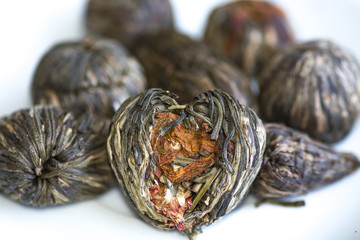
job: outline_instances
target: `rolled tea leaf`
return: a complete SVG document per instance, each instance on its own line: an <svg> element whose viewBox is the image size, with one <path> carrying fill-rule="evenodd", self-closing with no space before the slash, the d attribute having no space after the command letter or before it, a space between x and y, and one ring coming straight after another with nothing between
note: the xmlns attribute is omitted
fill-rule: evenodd
<svg viewBox="0 0 360 240"><path fill-rule="evenodd" d="M192 102L184 105L179 105L170 92L156 89L149 90L128 99L115 114L107 144L111 166L125 194L140 216L147 222L160 229L167 230L176 228L180 231L191 236L199 230L202 225L209 225L231 211L241 202L248 191L261 166L265 140L265 132L261 121L252 110L239 103L235 98L220 90L209 91L195 97Z"/></svg>
<svg viewBox="0 0 360 240"><path fill-rule="evenodd" d="M258 76L262 69L267 63L273 54L279 49L294 42L292 30L282 9L270 3L263 1L234 1L220 6L214 9L211 13L208 19L203 38L205 43L230 57L237 65L242 70L249 76Z"/></svg>
<svg viewBox="0 0 360 240"><path fill-rule="evenodd" d="M86 14L86 23L88 34L96 36L113 38L118 40L126 46L129 47L138 38L145 35L151 35L165 30L174 29L172 7L169 0L89 0L88 2Z"/></svg>
<svg viewBox="0 0 360 240"><path fill-rule="evenodd" d="M140 39L134 46L133 52L144 67L148 82L150 88L162 88L170 91L178 95L180 103L186 103L192 100L195 96L208 90L221 89L238 99L242 104L256 109L256 105L249 80L231 63L219 56L214 54L211 49L206 46L202 43L195 41L184 35L174 32L164 32L158 35Z"/></svg>
<svg viewBox="0 0 360 240"><path fill-rule="evenodd" d="M338 152L328 145L312 139L307 135L281 124L265 124L267 137L266 142L266 149L264 155L264 162L259 174L254 183L252 191L258 197L262 199L278 199L290 197L306 193L313 188L318 188L338 180L348 175L357 169L360 165L358 158L352 154Z"/></svg>
<svg viewBox="0 0 360 240"><path fill-rule="evenodd" d="M96 114L104 117L111 118L122 102L130 96L134 95L144 90L146 82L139 64L121 45L113 41L104 39L94 41L88 38L81 42L66 42L58 44L53 47L44 55L39 64L34 75L31 89L33 104L49 104L73 111L78 116L83 114L84 112Z"/></svg>
<svg viewBox="0 0 360 240"><path fill-rule="evenodd" d="M336 142L344 138L351 129L360 112L360 65L352 55L334 43L327 41L313 41L305 43L297 44L278 52L272 60L270 64L266 66L259 79L260 83L260 104L261 112L267 121L274 122L282 122L289 126L307 133L312 137L323 142L332 143Z"/></svg>
<svg viewBox="0 0 360 240"><path fill-rule="evenodd" d="M18 111L9 116L0 119L0 192L14 200L29 206L40 207L63 204L93 198L110 189L114 184L114 178L108 160L106 148L106 138L107 134L106 121L100 121L96 117L88 116L78 120L74 119L71 113L65 112L55 107L38 106Z"/></svg>

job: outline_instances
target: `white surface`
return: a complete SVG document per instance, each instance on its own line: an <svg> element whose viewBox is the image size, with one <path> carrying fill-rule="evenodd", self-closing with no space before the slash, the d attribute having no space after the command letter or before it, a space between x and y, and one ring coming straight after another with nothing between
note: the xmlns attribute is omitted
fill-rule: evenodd
<svg viewBox="0 0 360 240"><path fill-rule="evenodd" d="M317 240L360 239L360 170L356 173L336 183L298 198L306 200L306 206L302 208L287 208L265 204L256 209L253 205L254 199L249 197L241 207L211 226L203 228L203 233L196 239L276 239L280 240L297 239ZM31 0L2 1L0 12L0 116L31 106L29 88L33 72L41 56L54 44L64 40L78 40L84 35L83 23L86 0ZM118 189L115 189L95 200L44 209L36 209L24 207L0 195L0 239L55 239L159 239L187 239L177 232L163 232L152 227L140 220L130 208ZM352 51L356 57L360 60L360 0L279 0L274 2L279 3L287 12L299 40L322 38L332 39ZM173 0L178 28L182 31L199 38L209 12L214 6L226 1L214 0ZM360 122L359 120L350 135L335 147L340 150L351 151L360 157Z"/></svg>

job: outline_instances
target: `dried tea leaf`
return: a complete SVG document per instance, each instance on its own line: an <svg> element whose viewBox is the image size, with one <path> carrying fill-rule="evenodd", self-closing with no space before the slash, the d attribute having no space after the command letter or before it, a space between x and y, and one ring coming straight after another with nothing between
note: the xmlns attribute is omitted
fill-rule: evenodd
<svg viewBox="0 0 360 240"><path fill-rule="evenodd" d="M81 42L66 42L58 44L53 47L44 55L39 64L34 75L32 85L32 99L35 104L49 104L73 111L76 115L80 115L85 112L90 113L97 114L104 117L111 118L120 105L124 101L130 96L134 95L144 90L146 81L143 75L141 66L138 63L122 46L115 42L110 40L98 40L94 41L88 38Z"/></svg>
<svg viewBox="0 0 360 240"><path fill-rule="evenodd" d="M174 32L164 32L157 35L141 39L135 44L133 52L144 67L148 81L149 87L166 89L178 95L180 103L186 103L192 100L195 96L208 90L221 89L235 97L243 104L249 107L256 109L256 103L251 88L250 82L233 64L212 52L210 48L201 43L191 39L184 35Z"/></svg>
<svg viewBox="0 0 360 240"><path fill-rule="evenodd" d="M113 38L118 40L126 46L131 46L136 39L144 35L151 35L165 30L174 29L172 6L168 0L90 0L88 2L86 14L86 23L88 34L96 36Z"/></svg>
<svg viewBox="0 0 360 240"><path fill-rule="evenodd" d="M258 75L274 53L279 49L293 42L293 34L285 15L282 9L270 3L263 1L234 1L220 6L214 9L210 14L204 34L203 39L205 43L230 57L247 75L251 76Z"/></svg>
<svg viewBox="0 0 360 240"><path fill-rule="evenodd" d="M265 132L261 121L252 110L242 105L234 98L221 90L209 91L195 97L192 102L180 106L170 92L157 89L150 89L145 92L130 98L123 104L114 117L108 141L108 149L111 165L124 192L141 217L146 221L156 227L163 230L176 229L191 236L199 230L202 225L209 225L231 211L241 202L248 191L261 166L265 140Z"/></svg>
<svg viewBox="0 0 360 240"><path fill-rule="evenodd" d="M271 63L265 68L260 77L260 104L261 112L268 121L275 122L282 122L289 126L307 133L312 137L323 142L332 143L336 142L344 138L351 129L360 112L360 65L352 55L334 43L327 41L313 41L305 43L293 45L283 50L276 54Z"/></svg>
<svg viewBox="0 0 360 240"><path fill-rule="evenodd" d="M274 199L285 198L303 194L316 187L323 186L338 180L348 175L360 167L360 163L357 157L349 153L340 153L334 150L331 146L324 144L312 139L305 134L280 124L265 124L267 136L263 165L257 178L253 185L252 191L261 199Z"/></svg>
<svg viewBox="0 0 360 240"><path fill-rule="evenodd" d="M9 116L0 119L0 192L14 200L26 205L41 207L63 204L93 198L111 188L114 184L114 178L108 160L106 148L106 121L102 121L92 116L87 116L76 121L71 114L54 107L37 106L32 108L18 111Z"/></svg>

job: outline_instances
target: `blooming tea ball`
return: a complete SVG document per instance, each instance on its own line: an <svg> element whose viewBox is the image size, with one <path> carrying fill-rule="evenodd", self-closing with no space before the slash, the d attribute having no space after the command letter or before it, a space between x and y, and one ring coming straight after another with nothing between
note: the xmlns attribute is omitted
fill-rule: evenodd
<svg viewBox="0 0 360 240"><path fill-rule="evenodd" d="M250 76L257 76L275 51L293 42L293 34L285 15L282 9L270 3L263 1L234 1L215 8L210 14L204 34L203 39L207 44L228 56L238 65L240 69Z"/></svg>
<svg viewBox="0 0 360 240"><path fill-rule="evenodd" d="M130 98L125 102L114 116L108 140L108 151L112 168L125 194L138 213L143 219L157 228L165 230L176 229L190 236L194 234L204 225L209 225L231 211L243 200L260 169L264 150L265 138L265 132L262 122L251 109L244 106L237 100L221 90L208 91L195 97L193 101L184 105L179 105L170 92L158 89L151 89Z"/></svg>
<svg viewBox="0 0 360 240"><path fill-rule="evenodd" d="M278 199L290 197L306 193L313 188L320 187L336 181L350 174L360 167L360 163L356 156L350 153L340 153L328 145L312 139L307 135L281 124L265 124L266 134L266 145L263 164L258 176L253 184L252 189L256 196L262 199Z"/></svg>
<svg viewBox="0 0 360 240"><path fill-rule="evenodd" d="M133 48L133 52L144 68L148 82L149 88L160 88L168 90L179 96L177 101L181 103L188 103L197 95L209 90L219 89L223 90L239 100L244 105L257 110L257 104L255 95L252 90L250 80L232 63L223 57L216 54L208 46L185 35L172 31L170 31L143 38L136 43Z"/></svg>
<svg viewBox="0 0 360 240"><path fill-rule="evenodd" d="M104 117L111 118L122 102L130 96L137 94L145 89L146 81L143 75L142 68L135 58L134 58L117 42L110 40L101 39L93 41L90 37L81 42L66 42L58 44L51 48L43 57L38 65L33 78L31 93L34 104L50 104L56 106L60 106L65 109L70 110L77 115L81 115L85 112L89 113L93 113Z"/></svg>
<svg viewBox="0 0 360 240"><path fill-rule="evenodd" d="M345 137L351 129L359 114L360 110L360 66L356 59L348 52L344 49L331 41L326 41L321 40L301 43L286 48L275 55L270 64L266 66L259 79L260 89L260 106L261 112L268 121L275 122L282 122L291 127L304 131L314 138L324 142L331 143L337 142Z"/></svg>
<svg viewBox="0 0 360 240"><path fill-rule="evenodd" d="M29 206L40 207L63 204L93 198L110 189L114 184L114 178L108 160L106 148L106 138L107 134L106 121L102 121L90 115L78 120L73 119L72 114L55 107L36 106L29 109L21 110L0 119L0 192L14 200Z"/></svg>
<svg viewBox="0 0 360 240"><path fill-rule="evenodd" d="M172 29L174 28L172 7L169 0L95 0L89 0L86 15L86 24L88 32L90 35L107 37L119 40L123 44L128 47L138 38L144 35L151 35L166 30Z"/></svg>

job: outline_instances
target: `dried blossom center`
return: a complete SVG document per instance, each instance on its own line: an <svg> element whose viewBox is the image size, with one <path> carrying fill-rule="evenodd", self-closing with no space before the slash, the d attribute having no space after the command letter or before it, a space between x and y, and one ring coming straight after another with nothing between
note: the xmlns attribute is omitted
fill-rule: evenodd
<svg viewBox="0 0 360 240"><path fill-rule="evenodd" d="M184 214L186 210L190 209L192 205L191 198L191 191L182 184L201 174L215 164L215 154L219 154L218 141L211 140L211 135L208 124L196 118L195 119L200 129L196 130L194 126L186 128L184 122L181 122L163 136L159 134L160 130L181 116L168 112L164 112L155 115L155 123L151 137L151 143L156 167L154 184L150 188L151 200L154 204L158 212L170 218L171 219L170 226L175 225L180 231L192 226L184 222ZM164 177L170 181L176 188L175 194L170 190Z"/></svg>
<svg viewBox="0 0 360 240"><path fill-rule="evenodd" d="M159 135L159 131L171 122L179 118L179 115L168 112L156 114L154 128L151 141L152 147L154 151L154 155L156 164L162 171L165 176L173 183L180 183L189 180L215 164L215 154L219 152L218 145L218 141L211 140L211 135L208 131L209 127L207 123L202 122L198 120L199 129L196 131L194 125L187 129L182 121L164 136Z"/></svg>

